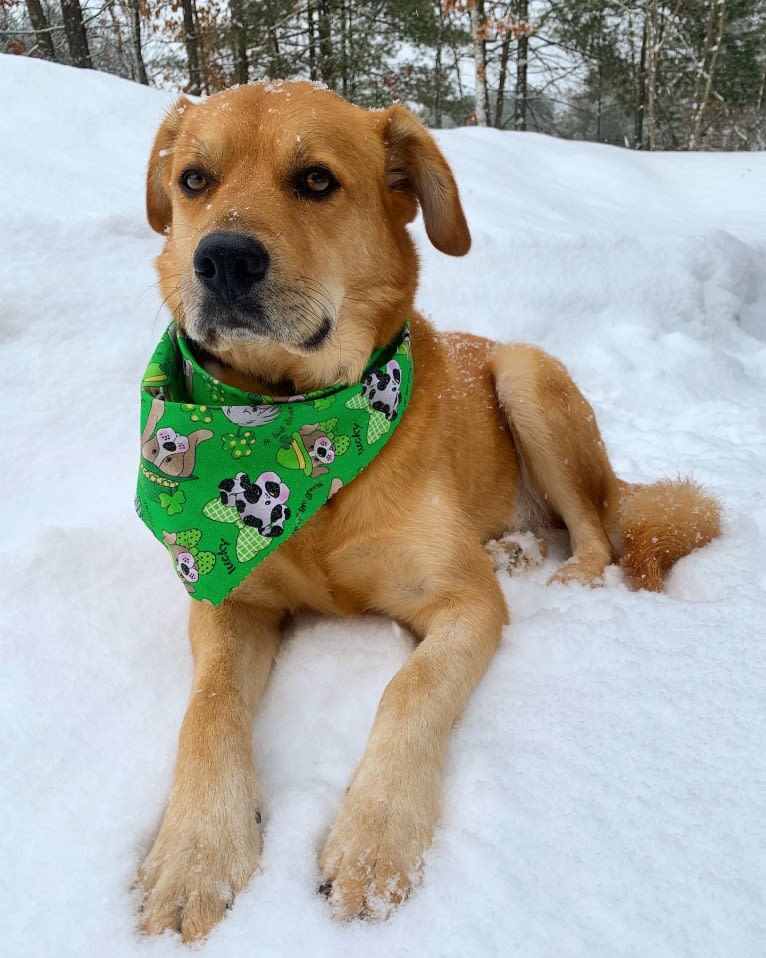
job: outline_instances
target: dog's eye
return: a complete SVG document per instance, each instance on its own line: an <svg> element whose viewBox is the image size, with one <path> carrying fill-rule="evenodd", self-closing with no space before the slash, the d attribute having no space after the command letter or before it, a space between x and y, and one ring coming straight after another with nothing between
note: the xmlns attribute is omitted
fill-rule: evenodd
<svg viewBox="0 0 766 958"><path fill-rule="evenodd" d="M189 195L197 195L205 191L209 184L208 178L198 170L194 169L184 170L179 179L179 183L182 189Z"/></svg>
<svg viewBox="0 0 766 958"><path fill-rule="evenodd" d="M331 172L323 167L313 167L299 173L295 181L296 190L302 195L316 199L328 196L338 188L339 184Z"/></svg>

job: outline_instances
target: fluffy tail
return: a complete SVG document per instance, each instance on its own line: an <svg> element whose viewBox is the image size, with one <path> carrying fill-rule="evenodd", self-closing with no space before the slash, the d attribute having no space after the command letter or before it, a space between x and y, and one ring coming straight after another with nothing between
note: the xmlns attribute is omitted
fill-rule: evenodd
<svg viewBox="0 0 766 958"><path fill-rule="evenodd" d="M663 576L677 560L708 543L721 533L721 512L719 502L691 479L663 480L649 485L633 485L620 481L619 507L614 530L621 540L623 554L621 566L637 588L661 592Z"/></svg>

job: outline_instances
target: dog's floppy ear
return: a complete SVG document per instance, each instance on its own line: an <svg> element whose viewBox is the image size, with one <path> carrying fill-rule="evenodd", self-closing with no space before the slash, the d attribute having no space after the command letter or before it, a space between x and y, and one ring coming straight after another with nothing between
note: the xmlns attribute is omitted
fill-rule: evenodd
<svg viewBox="0 0 766 958"><path fill-rule="evenodd" d="M182 96L168 112L155 138L148 164L146 188L146 210L149 223L156 232L164 234L172 221L172 206L167 190L167 171L169 164L169 154L180 129L184 111L192 106L191 102Z"/></svg>
<svg viewBox="0 0 766 958"><path fill-rule="evenodd" d="M385 112L384 138L387 154L386 179L390 191L413 195L420 202L427 234L434 246L442 252L455 256L465 255L471 247L471 238L460 201L457 185L451 170L431 135L409 110L398 103Z"/></svg>

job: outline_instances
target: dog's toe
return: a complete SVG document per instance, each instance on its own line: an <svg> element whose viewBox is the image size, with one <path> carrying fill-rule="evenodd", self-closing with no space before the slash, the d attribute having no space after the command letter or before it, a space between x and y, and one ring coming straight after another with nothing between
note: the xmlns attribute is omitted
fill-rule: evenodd
<svg viewBox="0 0 766 958"><path fill-rule="evenodd" d="M231 902L231 898L215 893L193 893L186 902L182 912L180 929L183 942L190 942L205 938L216 924L220 921Z"/></svg>
<svg viewBox="0 0 766 958"><path fill-rule="evenodd" d="M156 886L147 893L141 908L140 925L140 931L145 934L152 935L159 935L166 931L180 931L181 926L182 902L180 891L174 892L166 888Z"/></svg>
<svg viewBox="0 0 766 958"><path fill-rule="evenodd" d="M359 800L352 787L324 847L320 860L322 882L319 889L328 899L333 916L341 921L359 918L378 921L386 919L408 896L411 889L422 881L423 855L431 840L431 831L412 809L401 808L398 815L387 802Z"/></svg>
<svg viewBox="0 0 766 958"><path fill-rule="evenodd" d="M145 893L140 920L140 931L149 934L160 934L169 930L180 933L184 941L192 941L206 937L225 912L239 892L246 887L259 864L260 848L259 810L254 815L245 802L240 818L228 821L228 828L219 829L201 826L201 818L196 819L196 827L173 827L165 822L150 853L139 871L139 880Z"/></svg>
<svg viewBox="0 0 766 958"><path fill-rule="evenodd" d="M575 583L591 588L603 587L605 583L603 575L604 569L603 563L594 565L570 559L548 579L548 584L560 584L567 585Z"/></svg>

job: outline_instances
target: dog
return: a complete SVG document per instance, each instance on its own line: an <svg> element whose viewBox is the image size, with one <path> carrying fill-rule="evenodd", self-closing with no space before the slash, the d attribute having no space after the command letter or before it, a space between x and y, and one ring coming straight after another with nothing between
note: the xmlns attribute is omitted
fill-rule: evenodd
<svg viewBox="0 0 766 958"><path fill-rule="evenodd" d="M218 607L192 600L189 631L195 662L193 692L181 729L173 789L158 835L139 872L144 894L140 927L148 933L178 930L186 941L206 936L259 866L262 797L252 758L252 717L280 643L280 625L302 609L343 617L373 612L392 617L410 630L418 644L382 696L367 744L319 856L319 884L336 918L384 918L418 885L439 813L444 759L451 728L493 656L510 615L484 544L512 531L566 527L573 555L551 578L556 582L600 586L606 566L619 557L627 580L654 591L672 564L720 533L719 504L690 479L631 485L614 475L591 408L559 362L534 346L491 342L472 334L440 334L413 308L419 265L408 227L420 207L429 241L448 256L466 255L472 243L453 174L427 129L402 105L366 112L310 81L242 85L195 104L183 98L168 112L152 148L147 177L148 223L166 239L157 261L161 293L205 368L230 385L261 395L298 396L339 383L360 383L371 355L409 323L414 370L413 392L407 410L399 410L398 369L364 385L397 429L378 456L258 567ZM246 500L249 478L241 473L221 495Z"/></svg>

